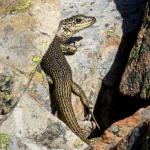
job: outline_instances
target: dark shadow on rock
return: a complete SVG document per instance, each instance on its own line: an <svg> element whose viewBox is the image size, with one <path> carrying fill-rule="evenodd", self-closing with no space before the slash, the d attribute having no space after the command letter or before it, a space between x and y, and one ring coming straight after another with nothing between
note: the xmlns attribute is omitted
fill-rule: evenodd
<svg viewBox="0 0 150 150"><path fill-rule="evenodd" d="M95 105L94 112L95 117L101 128L101 131L95 130L91 137L96 136L100 136L104 131L107 128L114 122L118 120L122 119L131 115L141 107L145 107L150 104L150 102L139 99L129 97L121 95L119 92L119 86L123 72L124 72L128 59L131 50L136 40L138 32L140 29L144 14L144 10L146 5L147 0L114 0L115 4L123 19L122 29L123 33L123 34L119 48L113 64L112 64L111 68L103 80L101 88L99 92L97 100Z"/></svg>
<svg viewBox="0 0 150 150"><path fill-rule="evenodd" d="M74 42L79 41L83 39L83 37L79 36L77 36L75 37L68 38L70 39L65 43L67 44L76 43Z"/></svg>
<svg viewBox="0 0 150 150"><path fill-rule="evenodd" d="M50 83L49 84L49 94L51 102L50 106L51 108L51 113L55 116L57 112L57 106L55 102L56 102L54 94L53 90L54 92L54 85Z"/></svg>

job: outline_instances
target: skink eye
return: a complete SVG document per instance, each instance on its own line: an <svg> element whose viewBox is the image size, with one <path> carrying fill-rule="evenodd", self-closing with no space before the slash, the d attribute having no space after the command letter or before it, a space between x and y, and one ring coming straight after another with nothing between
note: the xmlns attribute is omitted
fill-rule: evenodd
<svg viewBox="0 0 150 150"><path fill-rule="evenodd" d="M76 18L76 22L79 23L83 20L80 18Z"/></svg>

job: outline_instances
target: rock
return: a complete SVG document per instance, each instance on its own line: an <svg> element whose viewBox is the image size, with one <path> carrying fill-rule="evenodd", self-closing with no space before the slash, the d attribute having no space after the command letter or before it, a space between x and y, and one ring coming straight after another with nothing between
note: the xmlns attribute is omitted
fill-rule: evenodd
<svg viewBox="0 0 150 150"><path fill-rule="evenodd" d="M113 1L99 0L101 1L87 0L82 1L76 0L62 0L62 19L77 14L84 14L96 17L96 23L92 26L76 34L75 37L78 37L77 39L81 39L79 37L84 37L80 42L79 40L80 45L75 55L71 56L66 56L67 59L71 67L73 74L73 80L81 86L85 92L89 100L90 104L94 107L96 101L102 85L102 83L107 86L113 89L116 84L116 80L118 80L118 75L120 79L120 70L122 70L121 66L123 58L120 58L119 62L114 60L116 56L119 52L122 35L125 33L131 32L137 28L138 24L141 22L142 14L145 4L144 2L139 0L137 1L122 1L124 0L119 1L115 0ZM78 97L73 96L72 98L74 109L78 118L83 119L83 108ZM112 70L112 66L115 66L114 71L110 72ZM123 53L126 53L125 49ZM140 10L138 12L135 10ZM107 76L109 73L109 77ZM99 106L99 110L101 109Z"/></svg>
<svg viewBox="0 0 150 150"><path fill-rule="evenodd" d="M54 37L58 27L60 19L60 6L59 1L52 2L51 0L44 1L36 0L18 0L16 1L8 0L6 1L1 1L0 4L0 53L1 51L0 60L0 114L4 115L8 114L20 99L28 87L33 76L35 72L37 65L46 51L49 45ZM45 19L45 13L48 16Z"/></svg>
<svg viewBox="0 0 150 150"><path fill-rule="evenodd" d="M53 38L58 27L59 19L60 15L58 9L58 1L53 2L50 0L46 1L34 0L21 0L17 0L13 5L15 4L15 6L10 6L9 4L13 2L7 0L6 4L2 2L2 5L0 5L0 8L5 8L8 2L9 7L14 7L10 9L5 16L5 13L1 13L0 24L0 45L1 57L0 55L1 62L10 66L29 76L34 70L37 64L40 60L47 49ZM21 7L25 6L23 7L27 6L25 10ZM45 13L47 16L47 18L45 18ZM55 13L55 18L54 16Z"/></svg>
<svg viewBox="0 0 150 150"><path fill-rule="evenodd" d="M99 112L96 117L101 127L103 123L108 127L111 111L111 104L114 91L116 85L116 81L121 77L120 73L122 70L122 66L120 66L124 60L124 54L126 54L126 47L124 50L121 58L120 56L119 61L115 61L115 58L119 50L121 51L120 44L122 35L125 33L132 32L138 25L141 20L144 6L144 2L139 0L135 2L129 1L108 1L102 0L100 1L88 0L80 2L79 0L62 0L62 19L69 17L76 14L84 14L96 17L97 21L93 26L82 31L76 34L70 41L77 39L76 44L81 43L76 54L72 56L66 56L67 59L71 67L73 75L73 80L81 86L85 92L89 100L90 104L95 110L94 111ZM30 91L30 95L34 96L38 102L44 106L50 111L52 111L52 109L48 107L51 105L49 101L49 94L44 92L49 92L48 85L43 78L43 73L39 70L34 81L31 86L34 88ZM80 120L84 120L84 110L78 96L72 95L72 103L76 116ZM105 85L106 89L101 97L99 96L103 85ZM126 13L127 6L131 8ZM96 100L99 101L100 105L96 103ZM114 68L112 72L112 65ZM45 95L45 99L42 95ZM140 10L138 12L135 10ZM94 108L94 104L96 107ZM80 41L78 40L83 39Z"/></svg>
<svg viewBox="0 0 150 150"><path fill-rule="evenodd" d="M106 129L110 124L112 109L112 102L117 88L113 88L116 86L116 82L121 77L120 73L122 70L122 61L124 61L124 57L127 52L129 48L128 49L124 48L122 53L122 46L120 49L120 43L124 39L121 39L122 35L129 32L130 32L132 36L132 31L136 29L141 20L144 7L144 2L139 0L135 2L131 1L107 1L103 0L99 1L88 0L80 2L79 0L62 0L62 19L78 14L84 14L96 17L97 21L93 26L82 31L76 34L70 41L77 39L76 44L80 43L77 51L75 55L70 56L66 56L67 59L71 67L73 74L73 80L81 86L85 92L89 100L90 104L94 107L96 100L99 101L100 105L97 105L95 110L97 114L96 118L101 126L105 126ZM42 105L50 111L53 111L53 108L48 106L53 105L49 101L49 93L48 83L46 82L44 74L39 68L31 83L32 87L30 91L30 96L34 97L38 103ZM84 110L78 96L72 95L72 102L75 113L78 120L84 120ZM120 52L122 56L116 61L115 57ZM102 94L99 99L98 93L100 94L102 88ZM132 37L131 38L125 37L129 40L126 41L130 41ZM127 8L130 10L126 12ZM138 12L135 10L140 10ZM103 127L101 128L103 132ZM80 41L78 40L83 39ZM136 20L136 22L133 21Z"/></svg>
<svg viewBox="0 0 150 150"><path fill-rule="evenodd" d="M0 122L1 120L0 129L0 149L20 150L19 149L33 150L64 149L83 149L89 147L84 143L66 127L63 123L53 116L41 105L37 103L38 99L33 99L33 98L30 92L32 87L32 83L36 75L37 66L52 40L53 39L58 27L60 19L60 5L59 1L43 0L24 0L20 0L14 1L8 0L4 2L0 2L0 46L1 58L0 67ZM43 88L39 85L36 91L42 91ZM42 75L38 78L38 82L42 76ZM43 95L43 100L46 97Z"/></svg>
<svg viewBox="0 0 150 150"><path fill-rule="evenodd" d="M149 147L148 145L150 133L150 121L149 117L150 113L150 106L146 108L143 108L139 110L131 116L129 117L114 123L107 129L97 141L95 144L95 150L108 150L112 149L119 150L137 150L135 149L146 150L143 148L147 148Z"/></svg>
<svg viewBox="0 0 150 150"><path fill-rule="evenodd" d="M0 122L1 120L0 133L0 149L21 150L38 150L61 149L83 149L89 146L83 142L60 121L44 108L42 104L36 102L40 102L40 97L36 96L35 89L40 92L42 99L46 99L49 100L49 91L45 91L42 93L47 82L44 73L38 72L38 65L53 39L58 27L60 19L60 5L59 1L44 0L25 0L27 1L20 0L14 1L8 0L0 3L1 10L0 25L0 49L1 53L0 60L1 58L0 69L0 110L1 115ZM38 83L44 80L43 87ZM35 87L35 82L38 85ZM8 10L4 9L8 7Z"/></svg>
<svg viewBox="0 0 150 150"><path fill-rule="evenodd" d="M71 67L73 74L73 80L81 86L86 94L89 100L90 106L94 107L98 94L100 88L104 77L108 72L115 57L118 48L122 33L121 30L121 24L122 20L115 17L121 17L119 13L116 8L114 1L109 2L104 0L97 1L91 0L85 0L81 2L78 0L62 0L62 19L78 14L85 14L91 16L96 17L97 21L94 25L78 33L74 36L78 39L83 38L81 41L76 41L76 43L80 43L78 50L75 55L70 56L66 56L67 59ZM83 114L83 107L78 97L73 95L72 98L73 107L77 117L82 121L84 117Z"/></svg>
<svg viewBox="0 0 150 150"><path fill-rule="evenodd" d="M7 142L10 148L10 150L18 150L22 149L23 150L41 150L60 149L68 150L77 149L83 149L89 147L79 139L76 135L72 133L68 127L63 123L46 110L45 108L40 105L31 97L27 94L24 94L21 99L17 105L14 109L12 113L6 121L4 121L0 128L0 142L2 137L8 138ZM0 146L5 146L5 144L4 143L0 143Z"/></svg>
<svg viewBox="0 0 150 150"><path fill-rule="evenodd" d="M103 1L104 5L103 6L98 2L91 4L94 0L89 0L84 2L84 6L81 2L78 7L79 2L70 0L71 1L63 1L62 4L63 12L62 10L63 19L79 13L85 14L91 16L95 16L97 19L97 23L91 27L84 30L76 34L77 39L83 38L79 43L81 43L76 54L71 56L66 56L67 59L71 67L73 74L73 80L81 86L85 92L89 100L91 106L94 107L95 102L97 98L98 92L100 88L102 80L109 69L117 51L121 34L121 20L114 19L114 16L120 15L116 9L114 2L109 3ZM51 93L49 99L49 92L52 93L51 88L49 91L49 87L48 83L47 83L45 75L39 66L31 83L31 88L29 94L31 96L40 104L44 106L45 108L51 112L53 111L53 98ZM72 94L72 103L77 119L82 122L85 119L84 115L84 111L82 103L80 101L79 97ZM105 6L111 13L111 9L115 9L114 15L107 19L107 11L103 11ZM105 24L109 23L109 21L116 23L106 27L105 28ZM101 20L102 16L99 16L100 11L104 15L103 22L102 24ZM92 6L93 11L88 10ZM72 5L75 8L71 8ZM77 9L80 12L76 12ZM106 62L108 59L108 65ZM99 38L100 40L102 42L99 42ZM89 123L86 125L89 126ZM76 44L78 44L77 40ZM107 40L108 37L108 42ZM106 48L106 53L105 51ZM100 10L99 9L100 6Z"/></svg>
<svg viewBox="0 0 150 150"><path fill-rule="evenodd" d="M127 66L123 75L122 80L120 84L120 90L122 94L130 96L135 96L140 98L149 100L150 98L150 48L150 42L149 44L150 38L150 26L149 24L150 20L150 16L147 16L146 20L143 21L143 25L141 30L139 34L138 33L138 38L136 43L133 48L130 54Z"/></svg>
<svg viewBox="0 0 150 150"><path fill-rule="evenodd" d="M38 65L43 55L47 49L55 34L58 26L60 13L58 1L44 0L16 0L15 2L11 0L6 0L6 2L0 2L0 48L1 54L0 58L1 62L0 67L0 107L6 109L1 109L0 124L0 148L14 150L25 149L30 150L69 149L86 149L89 147L72 133L62 122L52 115L49 111L53 111L51 107L52 103L49 100L49 91L52 92L48 87L48 83L45 75ZM62 19L77 14L82 13L91 16L95 16L97 20L96 24L89 28L76 34L77 38L72 38L71 40L77 39L78 40L83 38L77 52L74 56L66 56L73 72L73 78L84 90L93 108L101 86L105 85L106 89L103 92L103 96L100 102L106 105L112 102L112 96L115 92L116 81L120 75L120 63L123 61L115 62L115 68L109 78L106 77L112 68L120 43L122 34L126 32L130 32L136 28L140 21L142 11L137 11L142 6L138 4L143 1L122 1L100 0L102 1L86 0L82 1L82 3L78 0L62 0L63 15ZM101 138L96 142L95 147L106 149L113 148L124 149L132 147L138 143L137 140L142 136L143 142L141 147L144 148L144 143L148 143L149 131L149 108L139 110L139 111L130 117L115 123L105 131ZM72 100L73 105L76 115L79 120L83 120L83 108L77 97L73 95ZM101 113L98 117L107 123L107 118ZM126 3L139 7L133 7L127 11ZM99 112L103 111L111 113L108 109L102 109L98 107ZM129 22L126 21L129 15ZM121 3L124 7L119 7ZM124 9L127 13L123 14ZM144 131L144 137L141 131ZM112 106L110 104L108 108ZM102 121L100 125L104 123Z"/></svg>

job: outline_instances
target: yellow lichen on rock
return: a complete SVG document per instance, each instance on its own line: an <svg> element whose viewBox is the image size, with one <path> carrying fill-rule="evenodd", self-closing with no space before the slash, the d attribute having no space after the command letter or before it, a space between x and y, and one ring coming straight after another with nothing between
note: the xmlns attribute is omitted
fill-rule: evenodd
<svg viewBox="0 0 150 150"><path fill-rule="evenodd" d="M15 11L19 11L19 12L27 9L31 7L32 5L32 0L16 0L15 2L11 0L7 0L5 1L1 1L0 4L0 15L4 15L8 13L14 12Z"/></svg>
<svg viewBox="0 0 150 150"><path fill-rule="evenodd" d="M9 150L9 147L8 149L9 145L9 135L4 133L0 133L0 148L2 148L4 150Z"/></svg>
<svg viewBox="0 0 150 150"><path fill-rule="evenodd" d="M21 11L26 9L32 6L32 0L25 0L23 1L22 2L22 3L14 9L17 11Z"/></svg>

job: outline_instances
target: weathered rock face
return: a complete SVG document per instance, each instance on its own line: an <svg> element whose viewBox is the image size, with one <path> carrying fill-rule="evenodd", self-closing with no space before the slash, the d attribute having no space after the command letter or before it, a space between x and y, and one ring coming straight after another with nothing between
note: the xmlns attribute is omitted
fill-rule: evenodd
<svg viewBox="0 0 150 150"><path fill-rule="evenodd" d="M93 106L97 98L98 92L100 88L102 80L108 71L112 64L119 45L119 42L122 34L121 29L121 16L119 20L116 16L120 16L119 12L116 9L115 3L112 1L110 4L106 1L96 2L92 0L85 1L82 3L78 3L78 1L68 0L70 1L62 1L62 7L63 11L62 12L63 16L62 19L78 14L84 14L96 17L97 23L91 27L84 30L80 32L75 35L77 40L83 37L83 39L79 42L80 44L78 50L75 55L70 56L66 56L73 73L73 80L81 86L85 92L88 98L91 105ZM48 110L52 111L51 107L48 107L51 105L49 99L49 90L47 82L45 80L45 76L43 72L39 67L36 72L31 83L31 89L29 93L32 97L38 101L41 105L45 106ZM85 119L84 116L84 111L83 106L80 101L78 97L72 94L72 102L74 110L78 119L81 120ZM110 14L113 8L113 14L108 20L108 11ZM107 11L103 8L107 7ZM98 15L101 14L102 16ZM102 23L101 18L103 21Z"/></svg>
<svg viewBox="0 0 150 150"><path fill-rule="evenodd" d="M85 14L91 16L96 17L97 21L94 25L76 34L74 37L77 37L77 39L84 38L80 41L75 43L80 43L77 51L75 55L71 56L66 56L67 59L71 67L73 74L73 80L81 86L85 92L88 98L91 106L94 106L96 100L102 83L102 80L109 70L112 64L116 54L121 38L122 33L121 29L122 19L120 14L116 8L114 1L110 1L102 0L98 1L92 0L84 0L81 2L78 0L62 0L62 18L66 18L72 15L81 14ZM83 119L83 108L78 97L73 96L72 98L74 109L76 113L78 118Z"/></svg>
<svg viewBox="0 0 150 150"><path fill-rule="evenodd" d="M66 18L72 15L79 14L84 14L96 17L97 21L93 26L82 31L76 34L76 37L71 40L77 39L78 40L82 37L84 38L80 41L79 41L80 45L76 54L72 56L66 56L67 59L71 67L73 74L73 80L81 86L85 92L92 106L96 105L94 113L96 114L96 118L100 124L100 126L104 126L106 128L110 125L110 121L108 121L112 119L112 103L115 99L115 93L118 89L119 83L119 79L121 78L123 65L128 58L125 54L129 53L130 48L127 48L127 46L122 46L124 40L124 45L133 40L132 31L136 30L137 27L141 21L145 4L145 0L130 1L116 0L112 1L100 0L102 1L86 0L82 1L76 0L62 0L62 10L63 18ZM78 97L72 96L73 106L78 119L83 119L83 108ZM129 36L124 37L127 33L131 33Z"/></svg>
<svg viewBox="0 0 150 150"><path fill-rule="evenodd" d="M60 18L60 2L57 0L56 1L50 0L20 0L14 1L10 0L0 1L0 54L1 52L0 61L0 126L0 149L5 150L9 149L12 150L37 150L60 149L83 149L88 146L84 143L69 130L63 123L53 116L43 106L38 103L39 97L35 100L33 94L34 90L32 90L34 81L37 83L45 77L43 72L39 74L36 72L37 66L48 48L54 37L56 33L59 24ZM36 87L41 92L44 100L46 99L45 95L44 95L41 90L40 85ZM44 92L49 96L48 91Z"/></svg>
<svg viewBox="0 0 150 150"><path fill-rule="evenodd" d="M10 13L14 11L19 11L20 10L21 11L29 8L32 4L32 0L14 0L16 1L11 0L7 0L5 1L1 1L0 3L1 11L0 9L0 14L3 15Z"/></svg>
<svg viewBox="0 0 150 150"><path fill-rule="evenodd" d="M4 121L0 128L0 141L3 141L5 137L7 140L6 144L5 142L0 143L1 148L2 147L8 147L12 150L40 150L61 149L67 150L78 149L82 149L87 148L87 145L82 142L79 138L70 131L68 127L67 127L60 121L40 105L33 99L27 94L24 94L18 104L13 111L6 121Z"/></svg>
<svg viewBox="0 0 150 150"><path fill-rule="evenodd" d="M56 30L58 26L58 22L59 14L55 5L58 5L58 2L53 2L50 0L45 1L45 2L38 0L39 1L30 0L30 2L27 0L22 2L21 0L19 2L18 0L19 6L17 5L17 1L15 6L13 6L13 11L8 10L10 11L6 14L7 15L1 14L0 23L0 32L1 40L0 38L1 48L0 46L1 53L1 57L0 55L1 62L10 66L29 76L31 73L35 68L37 64L40 60L47 49L53 38L55 34ZM25 6L23 7L27 6L25 10L21 7ZM47 18L45 18L45 14L47 14ZM1 5L0 4L1 8L3 8L3 5ZM7 3L5 4L4 2L4 8ZM55 15L56 17L53 16Z"/></svg>
<svg viewBox="0 0 150 150"><path fill-rule="evenodd" d="M137 42L136 43L130 54L130 55L126 69L123 75L122 80L120 86L120 91L125 95L134 96L145 99L150 99L150 41L150 23L149 25L150 20L150 16L147 16L145 21L144 22L141 30L138 36Z"/></svg>
<svg viewBox="0 0 150 150"><path fill-rule="evenodd" d="M0 2L0 7L1 11L0 16L0 53L1 51L0 60L1 60L0 65L0 79L1 83L0 88L0 96L1 100L0 105L2 106L0 109L1 114L5 114L9 112L20 98L25 91L35 71L37 65L40 61L52 40L55 34L59 24L60 15L59 11L59 1L52 2L51 0L44 1L26 0L19 0L14 3L10 0ZM45 14L47 14L47 19L45 19Z"/></svg>
<svg viewBox="0 0 150 150"><path fill-rule="evenodd" d="M47 49L55 34L58 26L60 14L59 2L56 0L15 0L0 1L0 49L1 54L0 59L0 112L1 114L0 119L1 123L0 130L0 147L1 149L20 150L20 149L35 150L64 149L86 149L89 147L78 138L60 121L55 118L49 111L52 111L50 105L48 84L46 80L45 75L38 65L43 55ZM132 6L140 7L142 2L141 0L132 1L116 0L103 0L99 1L91 0L84 0L81 2L78 0L62 0L63 15L63 19L80 13L96 17L97 23L88 29L76 34L78 41L83 35L83 40L79 41L81 44L78 49L78 52L73 56L66 56L73 72L73 79L83 88L90 102L94 107L100 88L104 84L106 88L102 88L102 96L100 100L101 106L97 105L96 111L101 113L97 114L100 119L100 126L103 124L109 125L108 121L111 117L110 107L113 100L112 96L115 92L114 88L119 75L121 61L115 61L115 65L113 63L120 44L122 33L121 25L123 28L123 32L130 32L135 29L141 18L141 11L136 14L138 8ZM115 123L103 134L101 139L97 141L95 146L99 149L106 150L111 148L124 149L131 149L135 146L140 136L143 139L141 145L143 149L149 145L142 145L149 142L149 106L148 108L140 110L133 116ZM73 96L73 106L78 119L83 119L83 110L82 105L77 97ZM127 10L127 3L132 9ZM15 108L14 107L19 100L19 102ZM108 73L110 76L105 77ZM125 10L125 15L122 11ZM114 67L111 73L112 66ZM144 137L142 131L144 131ZM128 21L128 16L130 16Z"/></svg>
<svg viewBox="0 0 150 150"><path fill-rule="evenodd" d="M143 108L136 112L134 115L127 118L114 123L109 127L97 141L95 145L95 150L108 150L112 149L119 150L144 150L149 149L150 129L150 121L149 117L150 113L150 107L146 107L148 108Z"/></svg>

